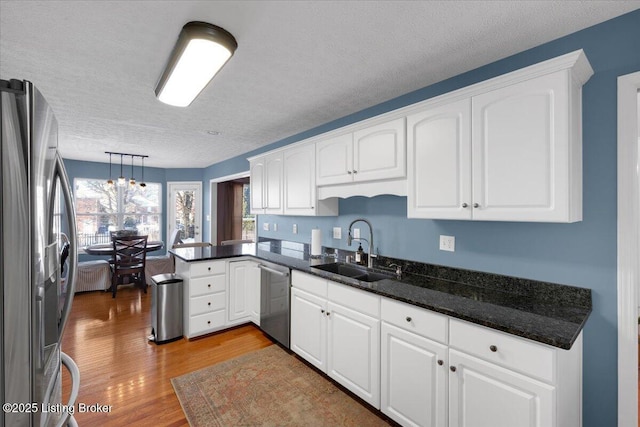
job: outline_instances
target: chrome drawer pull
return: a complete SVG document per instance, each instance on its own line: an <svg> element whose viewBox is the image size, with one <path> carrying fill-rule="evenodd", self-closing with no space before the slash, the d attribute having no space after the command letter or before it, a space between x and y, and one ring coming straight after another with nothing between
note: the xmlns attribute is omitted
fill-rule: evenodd
<svg viewBox="0 0 640 427"><path fill-rule="evenodd" d="M489 347L492 352L497 352L497 346L493 345L492 345Z"/></svg>

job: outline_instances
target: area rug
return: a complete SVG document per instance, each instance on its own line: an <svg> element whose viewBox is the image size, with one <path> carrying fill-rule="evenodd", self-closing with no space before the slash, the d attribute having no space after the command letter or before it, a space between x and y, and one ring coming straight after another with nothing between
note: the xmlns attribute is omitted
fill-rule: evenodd
<svg viewBox="0 0 640 427"><path fill-rule="evenodd" d="M172 379L172 384L190 425L195 427L210 426L358 426L385 426L389 424L341 390L330 381L302 362L276 345L273 345L257 351Z"/></svg>

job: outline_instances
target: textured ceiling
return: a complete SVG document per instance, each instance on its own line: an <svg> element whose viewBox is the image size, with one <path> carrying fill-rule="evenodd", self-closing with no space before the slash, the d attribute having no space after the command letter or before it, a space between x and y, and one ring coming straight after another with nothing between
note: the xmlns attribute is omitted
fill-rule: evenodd
<svg viewBox="0 0 640 427"><path fill-rule="evenodd" d="M0 1L0 78L30 79L41 90L55 111L60 126L60 149L64 158L108 162L105 150L150 155L144 165L168 168L181 167L205 167L524 50L639 8L640 1L217 1L4 1ZM187 108L171 107L158 102L154 94L155 86L183 24L191 20L209 21L230 31L240 44L236 54L198 98ZM216 137L206 132L210 130L220 132Z"/></svg>

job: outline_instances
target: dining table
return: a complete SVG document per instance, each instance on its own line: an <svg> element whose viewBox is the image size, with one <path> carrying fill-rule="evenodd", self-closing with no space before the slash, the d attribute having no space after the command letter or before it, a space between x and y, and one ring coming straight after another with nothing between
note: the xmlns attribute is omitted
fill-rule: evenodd
<svg viewBox="0 0 640 427"><path fill-rule="evenodd" d="M113 251L114 251L112 243L102 243L100 244L96 244L83 247L83 249L86 253L90 255L101 256L113 256ZM164 243L161 241L148 241L147 243L146 252L151 252L160 250L164 247Z"/></svg>

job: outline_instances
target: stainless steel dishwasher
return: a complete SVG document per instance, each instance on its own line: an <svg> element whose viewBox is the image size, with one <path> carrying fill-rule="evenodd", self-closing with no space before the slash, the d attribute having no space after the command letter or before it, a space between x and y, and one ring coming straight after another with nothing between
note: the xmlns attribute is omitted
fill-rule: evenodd
<svg viewBox="0 0 640 427"><path fill-rule="evenodd" d="M260 261L258 266L261 270L260 311L260 328L272 338L287 348L290 348L290 268L263 261Z"/></svg>

